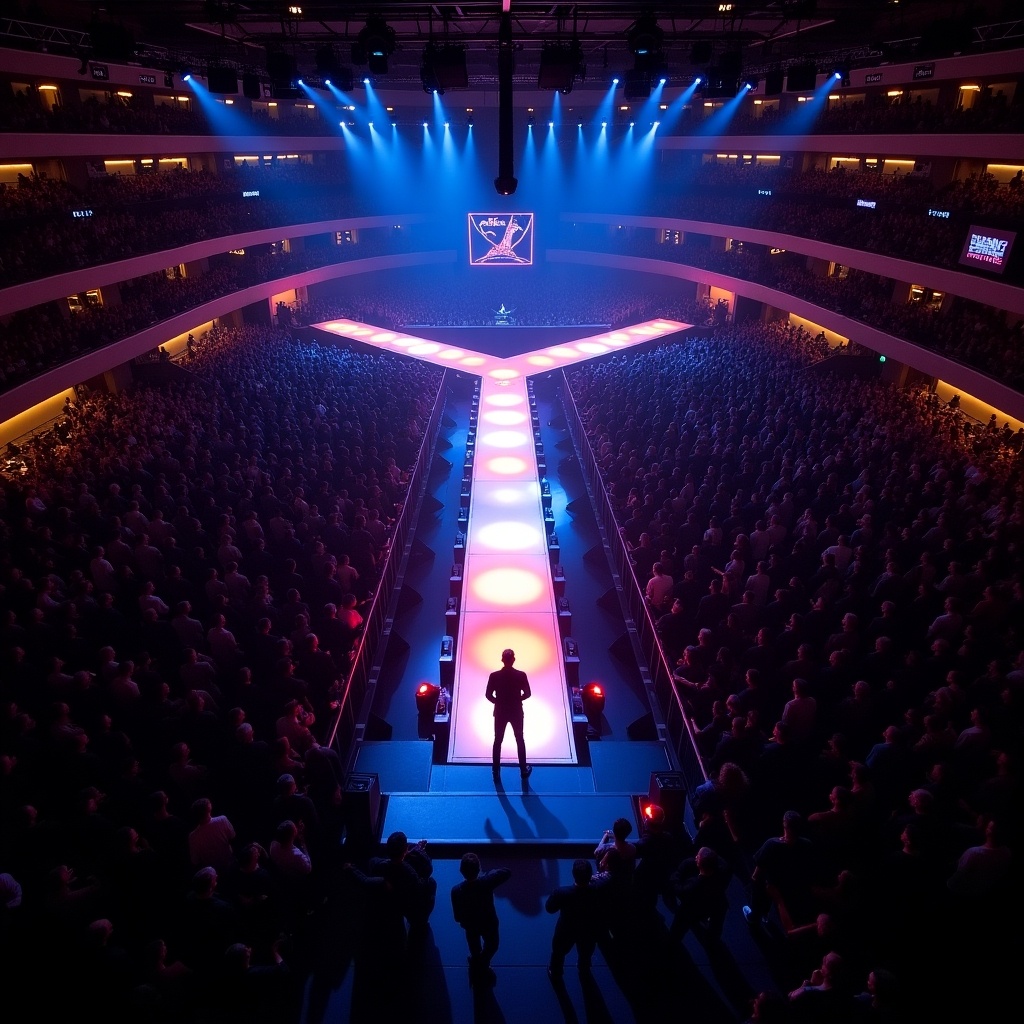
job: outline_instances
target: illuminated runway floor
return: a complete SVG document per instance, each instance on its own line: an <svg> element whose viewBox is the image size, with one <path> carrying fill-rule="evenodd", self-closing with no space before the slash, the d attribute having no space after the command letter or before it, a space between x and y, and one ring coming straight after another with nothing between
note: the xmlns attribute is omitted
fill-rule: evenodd
<svg viewBox="0 0 1024 1024"><path fill-rule="evenodd" d="M343 319L317 325L322 330L383 350L408 355L481 378L481 396L459 628L455 652L455 677L448 761L454 771L490 764L494 711L484 696L488 673L500 667L500 651L511 646L517 654L516 666L529 674L533 695L524 707L527 759L535 765L574 766L580 762L574 741L536 466L536 457L525 376L549 373L596 356L629 349L684 330L690 325L661 319L580 339L567 338L554 345L504 358L462 347ZM604 570L591 571L580 557L599 538L566 516L566 501L580 496L579 489L567 496L557 481L559 460L555 449L548 452L556 524L576 607L587 609L573 634L588 646L587 677L617 683L615 708L631 721L643 712L644 693L623 690L619 671L597 649L617 637L621 622L608 634L591 632L605 616L604 610L579 599ZM420 629L405 623L413 651L406 666L400 658L374 705L376 713L392 722L406 714L407 688L397 683L408 668L417 682L432 676L420 651L437 650L433 623L439 620L428 614L424 643L415 642ZM439 487L437 496L446 506L457 503L460 458L455 458L448 483ZM428 515L422 540L438 552L452 542ZM515 764L515 739L508 728L503 746L503 764ZM437 571L413 572L416 585L432 591L425 579ZM622 724L601 729L608 738L623 735ZM406 790L382 778L386 792ZM465 787L446 784L449 793Z"/></svg>
<svg viewBox="0 0 1024 1024"><path fill-rule="evenodd" d="M493 706L484 698L488 673L500 667L501 650L509 646L516 652L516 667L527 673L533 694L525 704L524 730L529 760L536 763L575 764L576 757L552 584L526 383L521 375L508 380L483 378L467 535L462 608L457 646L449 756L451 763L490 763L493 738ZM514 737L508 727L503 760L515 759Z"/></svg>

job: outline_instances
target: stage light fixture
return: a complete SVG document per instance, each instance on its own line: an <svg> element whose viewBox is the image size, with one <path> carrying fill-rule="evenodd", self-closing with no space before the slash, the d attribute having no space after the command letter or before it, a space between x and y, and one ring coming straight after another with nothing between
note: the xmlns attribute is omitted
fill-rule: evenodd
<svg viewBox="0 0 1024 1024"><path fill-rule="evenodd" d="M395 32L380 15L370 15L367 19L365 27L360 31L357 41L352 48L352 61L358 65L367 64L371 73L383 75L388 73L388 59L396 48Z"/></svg>
<svg viewBox="0 0 1024 1024"><path fill-rule="evenodd" d="M606 697L604 687L596 682L591 682L582 688L582 694L585 713L589 719L599 718L604 711L606 703Z"/></svg>
<svg viewBox="0 0 1024 1024"><path fill-rule="evenodd" d="M628 31L627 40L631 51L637 58L646 58L653 54L660 54L662 47L664 34L653 14L647 13L638 18Z"/></svg>
<svg viewBox="0 0 1024 1024"><path fill-rule="evenodd" d="M653 821L660 823L664 822L665 813L664 808L657 804L652 802L642 804L641 811L645 823L649 823Z"/></svg>
<svg viewBox="0 0 1024 1024"><path fill-rule="evenodd" d="M439 46L430 41L424 52L421 67L421 81L425 92L437 92L442 96L447 89L464 89L468 87L468 77L465 46L450 44Z"/></svg>
<svg viewBox="0 0 1024 1024"><path fill-rule="evenodd" d="M440 686L427 682L423 682L416 688L415 697L417 712L421 715L433 715L435 711L440 693Z"/></svg>
<svg viewBox="0 0 1024 1024"><path fill-rule="evenodd" d="M570 44L548 43L542 48L537 85L539 89L559 92L563 94L571 93L576 81L585 82L586 72L586 65L583 59L582 45L575 38Z"/></svg>
<svg viewBox="0 0 1024 1024"><path fill-rule="evenodd" d="M323 76L327 86L333 86L344 92L352 91L354 83L354 77L351 69L341 64L332 46L326 45L317 49L315 55L317 72Z"/></svg>

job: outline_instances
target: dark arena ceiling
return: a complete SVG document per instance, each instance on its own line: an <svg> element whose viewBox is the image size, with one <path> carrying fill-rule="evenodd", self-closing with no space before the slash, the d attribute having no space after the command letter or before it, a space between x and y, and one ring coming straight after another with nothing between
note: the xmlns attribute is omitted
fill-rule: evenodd
<svg viewBox="0 0 1024 1024"><path fill-rule="evenodd" d="M661 66L671 83L681 83L727 54L738 54L745 71L755 74L802 60L839 61L856 66L1022 45L1024 38L1019 5L1011 0L718 0L630 3L607 0L573 3L497 0L434 4L397 2L362 3L265 0L7 0L0 23L0 45L33 45L34 25L76 30L97 57L128 59L156 67L178 63L218 63L263 73L268 49L293 55L299 74L313 74L326 47L336 64L364 74L359 38L370 18L382 18L394 48L388 56L388 73L375 79L389 88L418 88L425 45L464 47L469 88L485 88L497 82L498 30L504 8L510 14L515 51L515 81L523 85L535 85L544 46L574 47L579 59L579 87L603 88L612 75L634 66L636 44L631 45L630 32L653 21ZM49 48L56 53L61 43L52 39Z"/></svg>

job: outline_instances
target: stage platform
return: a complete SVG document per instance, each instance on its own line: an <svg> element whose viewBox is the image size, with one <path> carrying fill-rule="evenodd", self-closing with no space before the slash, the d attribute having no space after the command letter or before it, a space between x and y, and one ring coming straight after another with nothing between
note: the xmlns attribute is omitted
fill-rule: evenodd
<svg viewBox="0 0 1024 1024"><path fill-rule="evenodd" d="M599 836L618 816L635 820L636 798L648 795L652 772L670 769L664 746L657 742L605 741L590 744L590 767L538 765L526 786L514 765L503 768L501 788L495 787L488 765L431 764L431 741L369 741L360 746L354 772L378 775L382 792L386 794L380 835L400 830L415 838L427 838L435 849L489 843L548 848L561 847L572 853L589 843L591 848Z"/></svg>
<svg viewBox="0 0 1024 1024"><path fill-rule="evenodd" d="M575 849L590 854L603 833L619 817L635 820L633 795L626 793L540 795L532 789L523 792L517 770L506 771L510 785L487 793L391 793L387 800L382 836L401 829L413 840L427 838L432 849L443 857L445 846L460 850L482 843L529 848L558 849L560 857Z"/></svg>
<svg viewBox="0 0 1024 1024"><path fill-rule="evenodd" d="M403 330L422 338L448 346L465 347L484 354L500 358L510 358L592 337L611 330L608 324L597 324L562 326L529 326L507 325L471 326L440 326L415 324L406 326Z"/></svg>

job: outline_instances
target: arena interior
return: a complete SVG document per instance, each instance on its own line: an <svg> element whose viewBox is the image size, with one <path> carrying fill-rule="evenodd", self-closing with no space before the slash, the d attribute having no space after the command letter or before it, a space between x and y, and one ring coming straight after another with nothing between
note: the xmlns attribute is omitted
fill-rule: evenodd
<svg viewBox="0 0 1024 1024"><path fill-rule="evenodd" d="M409 3L11 0L0 20L0 932L6 1021L98 1013L114 1023L320 1022L901 1022L997 1020L1020 1002L1013 931L1020 914L1024 732L1024 220L1024 31L1017 6L1003 0L737 0Z"/></svg>

